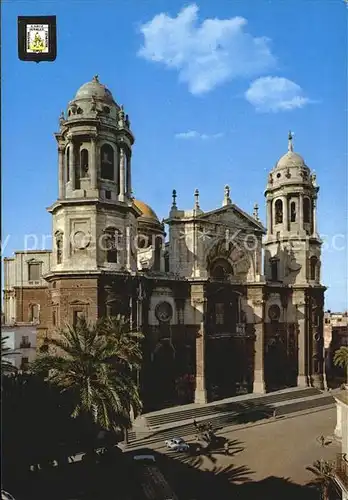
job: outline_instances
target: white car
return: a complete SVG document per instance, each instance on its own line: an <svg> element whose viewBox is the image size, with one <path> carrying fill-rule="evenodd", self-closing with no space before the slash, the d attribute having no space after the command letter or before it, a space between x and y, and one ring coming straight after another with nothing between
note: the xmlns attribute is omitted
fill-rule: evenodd
<svg viewBox="0 0 348 500"><path fill-rule="evenodd" d="M9 493L4 490L1 490L1 500L15 500L13 496Z"/></svg>
<svg viewBox="0 0 348 500"><path fill-rule="evenodd" d="M181 438L175 438L164 441L167 448L173 451L183 452L189 450L189 445Z"/></svg>

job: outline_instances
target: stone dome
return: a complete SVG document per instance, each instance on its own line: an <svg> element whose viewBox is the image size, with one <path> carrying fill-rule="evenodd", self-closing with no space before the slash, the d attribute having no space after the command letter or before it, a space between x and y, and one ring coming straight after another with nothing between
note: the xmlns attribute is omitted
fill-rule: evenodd
<svg viewBox="0 0 348 500"><path fill-rule="evenodd" d="M80 99L89 99L93 97L97 99L102 100L108 102L114 102L112 94L108 88L104 85L100 83L97 74L91 81L84 84L79 88L75 96L75 100Z"/></svg>
<svg viewBox="0 0 348 500"><path fill-rule="evenodd" d="M143 202L139 200L134 199L133 201L134 205L142 212L141 218L145 220L145 219L149 219L155 222L159 223L159 219L154 211L150 206Z"/></svg>
<svg viewBox="0 0 348 500"><path fill-rule="evenodd" d="M286 185L295 185L293 184L301 185L314 186L313 183L314 178L310 170L302 156L293 150L293 137L291 132L289 132L288 141L288 150L277 162L269 174L267 185L266 192L281 188Z"/></svg>
<svg viewBox="0 0 348 500"><path fill-rule="evenodd" d="M278 161L276 165L276 169L278 168L280 169L294 167L306 167L305 162L301 155L300 155L296 153L291 150L288 151L288 152L281 157Z"/></svg>

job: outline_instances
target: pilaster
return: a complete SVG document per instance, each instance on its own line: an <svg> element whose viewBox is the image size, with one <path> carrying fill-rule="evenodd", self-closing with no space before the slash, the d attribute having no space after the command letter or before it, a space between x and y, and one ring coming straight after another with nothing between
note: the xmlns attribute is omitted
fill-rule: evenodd
<svg viewBox="0 0 348 500"><path fill-rule="evenodd" d="M120 174L119 178L120 180L119 195L119 199L120 201L124 201L125 197L125 154L124 149L120 146L119 153L120 157L119 160L119 164Z"/></svg>
<svg viewBox="0 0 348 500"><path fill-rule="evenodd" d="M298 369L297 386L302 387L308 387L310 384L308 369L308 346L306 326L307 311L307 307L305 293L304 291L296 291L293 296L294 301L297 312L298 338Z"/></svg>
<svg viewBox="0 0 348 500"><path fill-rule="evenodd" d="M205 319L206 314L207 302L204 292L204 285L191 285L191 301L192 305L196 310L197 317L199 325L199 330L196 339L196 386L194 403L201 404L207 403L206 376L206 358L205 354L206 332L206 323Z"/></svg>
<svg viewBox="0 0 348 500"><path fill-rule="evenodd" d="M264 336L265 334L264 329L265 315L264 311L265 307L265 301L263 295L263 289L260 287L256 288L248 288L248 304L252 307L254 316L255 349L254 360L254 372L253 393L266 393L264 362L264 347L265 341Z"/></svg>

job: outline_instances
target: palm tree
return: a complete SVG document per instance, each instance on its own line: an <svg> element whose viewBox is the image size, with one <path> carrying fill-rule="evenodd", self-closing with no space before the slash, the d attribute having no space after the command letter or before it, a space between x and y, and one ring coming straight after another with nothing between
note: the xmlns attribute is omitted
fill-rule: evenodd
<svg viewBox="0 0 348 500"><path fill-rule="evenodd" d="M16 367L9 361L5 358L11 355L18 354L18 353L14 351L6 345L6 341L9 337L1 337L1 369L3 374L7 374L12 373L16 371Z"/></svg>
<svg viewBox="0 0 348 500"><path fill-rule="evenodd" d="M322 494L322 500L330 500L330 493L333 483L333 475L334 467L333 463L327 461L321 460L317 460L312 464L314 465L305 467L316 476L315 480L312 482L313 486L320 487Z"/></svg>
<svg viewBox="0 0 348 500"><path fill-rule="evenodd" d="M141 350L139 344L141 334L127 331L126 322L119 318L100 321L95 324L88 324L85 319L81 319L76 326L70 326L60 330L55 338L48 339L48 352L40 355L31 366L36 373L48 373L47 379L60 388L62 392L68 392L72 398L73 406L72 417L82 416L108 431L116 431L129 428L131 424L131 410L136 417L142 409L137 386L132 373L134 369L140 367L141 359Z"/></svg>
<svg viewBox="0 0 348 500"><path fill-rule="evenodd" d="M334 364L342 368L346 371L346 382L348 382L348 346L342 346L337 350L335 351L334 358Z"/></svg>

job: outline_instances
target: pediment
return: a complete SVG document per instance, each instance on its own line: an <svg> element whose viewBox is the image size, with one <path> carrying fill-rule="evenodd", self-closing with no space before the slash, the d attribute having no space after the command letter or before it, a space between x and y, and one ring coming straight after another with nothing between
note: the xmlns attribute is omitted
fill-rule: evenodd
<svg viewBox="0 0 348 500"><path fill-rule="evenodd" d="M76 299L78 300L74 300L70 302L69 301L69 305L76 306L84 306L89 305L89 302L81 300Z"/></svg>
<svg viewBox="0 0 348 500"><path fill-rule="evenodd" d="M41 261L35 258L31 258L25 261L29 264L41 264L44 262L42 261Z"/></svg>
<svg viewBox="0 0 348 500"><path fill-rule="evenodd" d="M217 223L221 223L232 228L240 229L247 232L255 232L266 233L265 229L261 222L256 220L256 219L245 212L235 205L231 204L220 208L203 214L198 217L202 220L206 220L208 222Z"/></svg>

